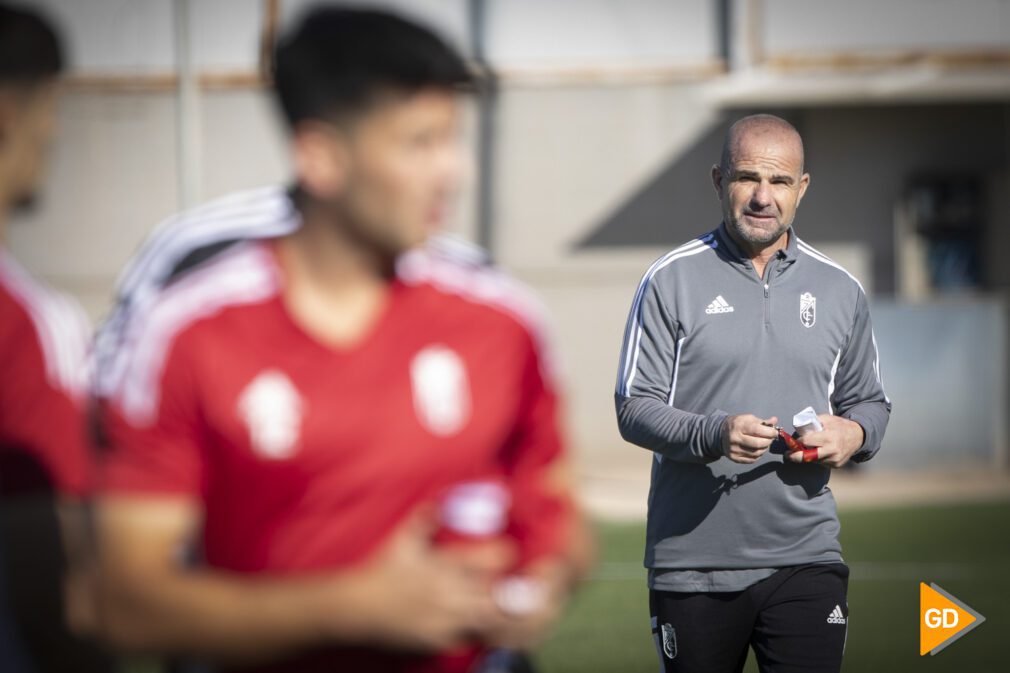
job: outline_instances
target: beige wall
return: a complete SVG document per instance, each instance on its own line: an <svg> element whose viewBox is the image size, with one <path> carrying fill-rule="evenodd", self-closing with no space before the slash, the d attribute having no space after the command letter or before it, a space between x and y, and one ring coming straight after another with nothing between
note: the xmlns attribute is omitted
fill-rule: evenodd
<svg viewBox="0 0 1010 673"><path fill-rule="evenodd" d="M639 277L654 258L718 220L715 198L702 179L691 197L711 206L712 222L679 222L676 203L669 208L670 236L663 229L650 245L588 250L575 246L672 163L736 112L725 110L725 87L741 83L733 78L686 81L667 75L561 79L546 87L507 81L499 101L495 154L494 251L501 264L540 291L550 310L566 372L571 433L585 471L599 473L619 469L645 475L650 455L621 441L614 421L612 391L626 315ZM108 309L114 276L152 226L179 208L175 93L171 92L108 93L93 90L69 93L62 104L60 141L53 154L51 181L39 210L10 227L12 251L33 271L80 298L95 320ZM921 142L916 134L958 123L959 115L920 109L911 131L899 110L865 107L857 113L837 104L822 111L811 105L802 112L815 172L814 190L800 217L819 212L829 228L841 208L848 209L857 234L844 241L822 229L805 237L848 267L872 289L874 276L887 272L891 230L889 205L901 176L921 160L932 164L954 156L961 167L983 154L994 167L1010 155L1010 117L1003 126L1002 149L980 151L979 115L969 117L971 143ZM284 143L269 100L257 89L202 91L197 119L200 200L285 179L289 169ZM472 179L451 219L450 228L471 239L475 237L475 193ZM466 139L472 156L476 149L474 111L468 107ZM702 178L713 157L699 157L697 169ZM878 217L866 204L883 205L886 215ZM906 73L898 73L891 84L900 89ZM851 193L851 175L858 176L859 189ZM212 63L224 64L233 50L226 52ZM241 11L241 3L228 2L228 11ZM656 220L662 227L668 214L659 211Z"/></svg>
<svg viewBox="0 0 1010 673"><path fill-rule="evenodd" d="M122 94L81 94L66 95L61 104L59 139L52 152L49 180L37 210L13 221L8 228L11 250L26 266L60 288L76 293L93 319L106 310L113 278L151 226L176 208L176 164L174 122L174 96L162 93Z"/></svg>
<svg viewBox="0 0 1010 673"><path fill-rule="evenodd" d="M153 226L179 210L178 142L175 92L136 92L68 91L60 102L58 139L51 151L48 181L36 209L15 218L9 229L9 245L23 264L46 280L78 297L93 320L98 320L108 309L116 275ZM286 182L290 173L284 134L270 98L260 89L208 90L200 95L197 120L198 203L238 190ZM448 229L466 237L473 238L474 108L464 105L464 141L470 161L471 174L449 220Z"/></svg>
<svg viewBox="0 0 1010 673"><path fill-rule="evenodd" d="M499 262L539 291L550 309L565 366L571 434L587 468L597 470L648 454L621 442L614 423L612 390L625 319L638 280L651 261L687 237L675 210L669 214L672 231L655 245L583 250L574 246L624 201L635 198L638 189L727 116L708 101L703 83L554 87L514 87L502 93L497 132L494 248ZM170 93L74 93L65 96L61 117L61 138L53 154L51 179L38 212L10 227L11 247L30 269L79 297L95 320L108 309L114 276L152 226L178 208L174 95ZM204 91L198 108L201 201L236 190L281 181L289 174L285 146L269 99L259 90ZM893 112L860 113L867 127L840 135L836 131L844 112L808 112L804 116L816 157L815 187L825 206L812 201L800 213L829 215L834 204L844 204L850 182L840 157L853 148L874 146L873 120L884 118L883 132L894 136ZM853 271L872 290L874 237L891 238L889 210L878 223L861 222L852 241L806 237ZM875 173L861 178L857 206L861 218L873 216L866 203L886 204L902 173L910 166L893 158L874 164ZM471 240L475 233L473 181L469 182L449 226ZM686 224L690 234L701 232L719 217L715 198L702 179L697 199L711 210L711 222ZM466 108L467 147L474 150L474 110ZM910 148L917 141L907 133L895 141ZM702 156L696 171L706 173L709 159Z"/></svg>

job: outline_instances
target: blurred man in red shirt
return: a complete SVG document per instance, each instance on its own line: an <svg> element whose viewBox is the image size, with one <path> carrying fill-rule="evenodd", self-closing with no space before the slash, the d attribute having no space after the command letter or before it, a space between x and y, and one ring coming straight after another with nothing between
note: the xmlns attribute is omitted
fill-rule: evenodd
<svg viewBox="0 0 1010 673"><path fill-rule="evenodd" d="M297 186L289 191L270 189L232 196L183 216L154 236L125 274L121 304L102 339L103 424L109 446L97 516L108 635L124 647L196 655L233 671L471 671L487 665L493 648L528 648L543 635L586 562L585 545L571 490L567 457L559 434L557 381L536 303L524 289L463 243L424 243L439 225L460 178L459 94L474 82L461 57L428 30L384 12L330 8L312 11L276 49L275 86L288 126ZM179 553L198 548L199 559L188 563Z"/></svg>
<svg viewBox="0 0 1010 673"><path fill-rule="evenodd" d="M86 384L87 323L75 302L38 282L8 252L5 241L9 216L32 205L42 182L45 161L55 128L58 79L63 60L57 35L44 19L31 11L0 6L0 583L6 606L0 605L0 621L16 632L7 646L22 649L21 664L13 663L15 655L4 651L0 658L5 670L18 670L21 665L38 671L103 670L107 663L92 647L70 633L87 631L93 621L89 592L83 507L89 488L89 461L82 405Z"/></svg>

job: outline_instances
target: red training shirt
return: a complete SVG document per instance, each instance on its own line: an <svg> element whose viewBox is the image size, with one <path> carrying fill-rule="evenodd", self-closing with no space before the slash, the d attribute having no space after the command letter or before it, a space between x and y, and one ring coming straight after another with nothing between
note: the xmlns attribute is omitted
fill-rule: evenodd
<svg viewBox="0 0 1010 673"><path fill-rule="evenodd" d="M83 497L89 489L89 451L81 402L87 380L86 354L89 336L87 322L79 308L73 301L35 281L6 250L0 248L0 489L4 494L50 492L75 498Z"/></svg>
<svg viewBox="0 0 1010 673"><path fill-rule="evenodd" d="M546 468L562 454L552 367L528 292L501 272L427 250L410 252L401 259L382 314L362 343L338 349L319 342L293 322L282 300L283 275L271 241L241 243L167 288L131 324L126 336L121 377L108 402L107 429L112 445L103 470L103 489L110 493L179 495L199 501L204 508L203 553L209 567L279 577L340 568L364 561L407 514L420 504L435 500L452 485L490 477L503 479L513 497L506 534L518 543L522 563L557 552L570 514L568 504L545 489ZM345 649L282 666L277 670L326 670L353 661L372 670L451 670L460 663L432 668L430 661Z"/></svg>

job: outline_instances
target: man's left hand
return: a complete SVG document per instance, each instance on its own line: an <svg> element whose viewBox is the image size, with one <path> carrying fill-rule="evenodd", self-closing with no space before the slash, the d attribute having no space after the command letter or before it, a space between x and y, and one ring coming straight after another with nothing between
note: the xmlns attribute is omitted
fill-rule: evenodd
<svg viewBox="0 0 1010 673"><path fill-rule="evenodd" d="M865 437L863 428L857 423L845 418L832 415L823 414L818 416L824 430L809 433L800 438L801 442L811 449L816 449L817 455L814 461L835 469L840 468L848 462L853 454L862 447ZM793 462L803 462L803 451L798 451L786 455L786 460Z"/></svg>
<svg viewBox="0 0 1010 673"><path fill-rule="evenodd" d="M553 624L559 619L572 587L570 573L562 562L544 561L526 570L521 578L513 577L510 581L519 580L520 584L511 588L522 588L517 597L513 591L499 592L507 586L501 583L495 588L496 600L500 610L498 624L485 634L485 643L493 646L521 650L531 650L548 635Z"/></svg>

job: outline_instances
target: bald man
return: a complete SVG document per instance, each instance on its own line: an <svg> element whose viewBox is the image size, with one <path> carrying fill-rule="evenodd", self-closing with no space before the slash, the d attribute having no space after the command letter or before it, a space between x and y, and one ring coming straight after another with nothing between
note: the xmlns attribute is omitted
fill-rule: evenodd
<svg viewBox="0 0 1010 673"><path fill-rule="evenodd" d="M848 573L837 537L839 528L834 500L827 485L832 469L870 459L879 448L892 408L881 383L878 357L863 289L853 275L797 237L792 224L809 182L800 134L786 121L766 114L739 119L728 131L720 161L710 172L722 208L722 222L716 229L665 254L646 271L633 300L621 353L615 400L622 437L654 453L649 501L646 554L653 633L663 671L716 673L741 671L752 647L762 672L838 672L845 646L849 614L846 599ZM804 450L795 450L796 426L802 426ZM810 406L815 423L793 417Z"/></svg>

